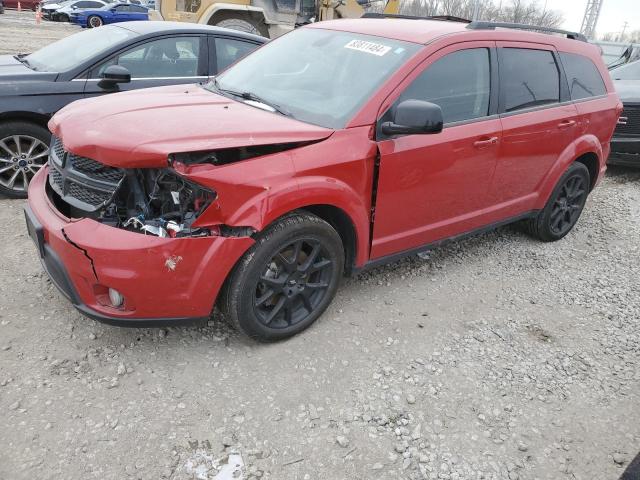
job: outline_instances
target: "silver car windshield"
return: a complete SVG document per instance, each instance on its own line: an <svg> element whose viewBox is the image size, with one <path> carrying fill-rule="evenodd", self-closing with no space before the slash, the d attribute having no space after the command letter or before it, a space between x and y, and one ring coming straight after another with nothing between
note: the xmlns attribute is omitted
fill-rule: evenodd
<svg viewBox="0 0 640 480"><path fill-rule="evenodd" d="M110 49L114 46L138 35L134 32L117 26L104 26L99 28L89 29L62 39L47 46L25 57L27 65L37 71L56 72L64 72L79 66L86 61Z"/></svg>
<svg viewBox="0 0 640 480"><path fill-rule="evenodd" d="M262 47L228 69L207 86L211 90L237 97L241 101L265 103L275 110L306 122L330 128L343 128L377 89L404 63L420 49L422 45L380 37L313 28L303 28L294 31Z"/></svg>

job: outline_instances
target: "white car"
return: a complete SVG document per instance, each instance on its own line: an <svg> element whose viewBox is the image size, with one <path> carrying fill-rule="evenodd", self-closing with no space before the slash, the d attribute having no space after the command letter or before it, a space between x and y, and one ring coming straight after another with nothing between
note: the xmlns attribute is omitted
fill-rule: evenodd
<svg viewBox="0 0 640 480"><path fill-rule="evenodd" d="M68 22L70 19L70 13L79 10L100 8L107 4L107 2L102 0L70 0L59 3L48 4L42 8L43 16L45 19Z"/></svg>

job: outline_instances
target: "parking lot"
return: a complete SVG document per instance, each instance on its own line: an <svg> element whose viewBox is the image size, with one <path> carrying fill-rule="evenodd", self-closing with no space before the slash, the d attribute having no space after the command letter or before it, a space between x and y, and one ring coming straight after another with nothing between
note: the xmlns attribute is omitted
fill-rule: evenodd
<svg viewBox="0 0 640 480"><path fill-rule="evenodd" d="M99 324L78 314L47 279L24 225L23 200L0 199L2 262L0 286L0 479L206 479L253 478L326 480L353 479L617 479L640 449L640 170L611 168L599 188L594 191L576 228L562 242L542 244L510 226L346 279L326 314L308 330L290 340L270 345L251 343L216 318L200 328L126 329ZM80 29L66 24L36 24L33 12L8 12L0 17L0 53L28 52ZM243 465L235 475L225 475L226 465Z"/></svg>

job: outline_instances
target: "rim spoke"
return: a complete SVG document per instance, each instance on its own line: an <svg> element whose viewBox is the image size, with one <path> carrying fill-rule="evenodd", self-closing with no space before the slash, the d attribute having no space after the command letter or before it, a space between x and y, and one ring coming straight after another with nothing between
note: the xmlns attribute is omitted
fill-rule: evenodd
<svg viewBox="0 0 640 480"><path fill-rule="evenodd" d="M291 307L287 302L284 307L284 319L289 327L292 323L292 316Z"/></svg>
<svg viewBox="0 0 640 480"><path fill-rule="evenodd" d="M279 252L276 257L280 262L287 272L291 272L295 270L295 261L290 261L292 260L287 258L281 253L283 252Z"/></svg>
<svg viewBox="0 0 640 480"><path fill-rule="evenodd" d="M14 135L13 138L13 140L16 146L16 150L19 156L23 154L20 141L20 136L16 135Z"/></svg>
<svg viewBox="0 0 640 480"><path fill-rule="evenodd" d="M313 309L308 293L303 291L301 295L300 296L304 307L307 311L308 313L312 313Z"/></svg>
<svg viewBox="0 0 640 480"><path fill-rule="evenodd" d="M325 260L321 260L318 262L312 265L309 269L309 273L313 273L326 268L332 264L331 260L326 259Z"/></svg>
<svg viewBox="0 0 640 480"><path fill-rule="evenodd" d="M14 174L12 175L7 184L8 189L9 188L13 188L16 180L21 171L22 170L16 170Z"/></svg>
<svg viewBox="0 0 640 480"><path fill-rule="evenodd" d="M273 289L268 289L263 295L256 300L255 305L256 306L260 306L273 297L275 293Z"/></svg>
<svg viewBox="0 0 640 480"><path fill-rule="evenodd" d="M550 219L552 223L556 221L554 220L557 219L558 215L561 215L563 211L561 211L563 210L559 208L555 210L551 213Z"/></svg>
<svg viewBox="0 0 640 480"><path fill-rule="evenodd" d="M8 165L10 166L0 168L0 174L10 170L14 168L13 165Z"/></svg>
<svg viewBox="0 0 640 480"><path fill-rule="evenodd" d="M277 278L267 277L263 275L260 279L261 282L272 289L276 292L281 291L283 286L284 286L285 280L284 278L278 277Z"/></svg>
<svg viewBox="0 0 640 480"><path fill-rule="evenodd" d="M274 319L283 309L284 306L286 302L286 299L283 295L278 301L271 311L268 316L265 320L266 325L269 325Z"/></svg>
<svg viewBox="0 0 640 480"><path fill-rule="evenodd" d="M576 200L582 198L582 196L586 193L585 190L578 188L570 198L572 200Z"/></svg>
<svg viewBox="0 0 640 480"><path fill-rule="evenodd" d="M5 151L12 157L14 157L16 154L17 153L13 151L6 145L5 140L7 139L2 139L4 140L0 140L0 147Z"/></svg>
<svg viewBox="0 0 640 480"><path fill-rule="evenodd" d="M42 143L40 141L34 138L32 138L32 140L31 144L28 149L27 154L26 152L27 157L30 157L36 147L40 143Z"/></svg>
<svg viewBox="0 0 640 480"><path fill-rule="evenodd" d="M13 165L14 162L10 159L6 158L1 158L0 156L0 162L8 164Z"/></svg>
<svg viewBox="0 0 640 480"><path fill-rule="evenodd" d="M312 289L324 289L328 288L329 285L326 283L307 283L306 285L305 283L305 288Z"/></svg>
<svg viewBox="0 0 640 480"><path fill-rule="evenodd" d="M22 170L23 182L23 189L26 191L28 188L29 183L28 174L26 171Z"/></svg>
<svg viewBox="0 0 640 480"><path fill-rule="evenodd" d="M318 242L318 244L315 244L311 252L303 264L299 267L298 271L306 272L312 266L315 261L321 250L321 246Z"/></svg>
<svg viewBox="0 0 640 480"><path fill-rule="evenodd" d="M49 150L47 147L44 151L36 155L30 157L31 160L35 160L49 155Z"/></svg>

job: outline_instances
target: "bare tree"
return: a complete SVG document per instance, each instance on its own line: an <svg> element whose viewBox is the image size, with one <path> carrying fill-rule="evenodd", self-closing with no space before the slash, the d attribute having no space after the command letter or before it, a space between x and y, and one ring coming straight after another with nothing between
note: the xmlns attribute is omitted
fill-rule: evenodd
<svg viewBox="0 0 640 480"><path fill-rule="evenodd" d="M523 23L546 27L559 27L564 21L562 14L557 11L542 8L536 0L479 0L478 9L478 19L482 20L518 23ZM448 15L471 19L474 12L475 0L401 0L400 13L406 15L422 16L443 15ZM382 3L375 3L370 8L374 11L381 11L383 7Z"/></svg>

